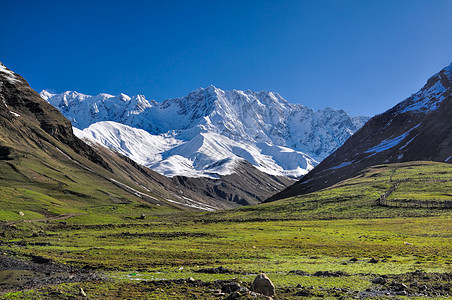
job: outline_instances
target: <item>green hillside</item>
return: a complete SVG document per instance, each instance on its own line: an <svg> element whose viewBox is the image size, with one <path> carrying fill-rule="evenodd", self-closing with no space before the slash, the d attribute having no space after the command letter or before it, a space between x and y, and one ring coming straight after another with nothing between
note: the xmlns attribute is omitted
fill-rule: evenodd
<svg viewBox="0 0 452 300"><path fill-rule="evenodd" d="M104 217L116 222L124 221L128 214L121 213L121 218L110 218L111 212L103 213L98 208L95 215L91 215L90 211L98 207L121 205L127 204L130 208L130 215L139 215L139 212L131 208L140 206L144 214L153 207L142 197L138 197L116 184L110 177L120 182L124 182L139 190L140 188L111 173L74 152L62 143L53 140L49 137L48 141L43 140L39 146L34 142L26 140L9 147L11 152L7 159L0 160L0 221L17 221L31 219L50 218L57 217L62 214L84 215L84 219L100 220ZM155 194L148 195L158 198Z"/></svg>
<svg viewBox="0 0 452 300"><path fill-rule="evenodd" d="M341 182L330 188L309 194L251 207L243 207L231 212L222 212L209 217L213 219L236 220L283 220L287 219L310 220L350 219L359 218L380 218L451 215L449 210L443 208L450 204L446 201L452 201L452 164L432 162L409 162L405 163L392 164L369 167L355 177ZM389 196L386 201L380 201L380 197L396 185L395 189Z"/></svg>

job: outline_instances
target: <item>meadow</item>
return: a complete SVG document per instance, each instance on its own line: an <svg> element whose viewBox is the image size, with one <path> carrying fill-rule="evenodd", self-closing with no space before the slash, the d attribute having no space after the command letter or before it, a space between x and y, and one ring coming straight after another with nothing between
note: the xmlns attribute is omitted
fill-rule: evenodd
<svg viewBox="0 0 452 300"><path fill-rule="evenodd" d="M449 179L452 173L450 164L418 162L369 168L355 178L343 182L329 189L290 199L232 210L209 213L190 212L164 206L146 205L138 201L101 203L97 205L86 203L67 210L52 198L18 189L17 193L28 199L23 211L38 213L32 203L46 204L53 207L52 215L74 213L65 219L30 222L19 221L17 216L10 217L15 196L14 188L4 186L1 190L6 200L0 212L4 222L0 229L1 240L0 249L4 256L27 259L38 257L100 274L99 280L57 284L18 291L3 289L1 297L5 299L80 299L80 287L91 299L221 299L227 296L220 288L226 282L236 282L248 288L256 275L265 272L276 286L276 299L322 298L331 299L402 297L408 296L418 298L450 297L452 262L452 210L437 208L391 207L378 205L378 198L399 179L417 179L410 183L423 193L445 198L451 193ZM440 178L444 184L427 184L420 178ZM398 197L407 197L414 189L397 189ZM385 278L385 284L378 283L378 278ZM400 290L397 284L407 287Z"/></svg>

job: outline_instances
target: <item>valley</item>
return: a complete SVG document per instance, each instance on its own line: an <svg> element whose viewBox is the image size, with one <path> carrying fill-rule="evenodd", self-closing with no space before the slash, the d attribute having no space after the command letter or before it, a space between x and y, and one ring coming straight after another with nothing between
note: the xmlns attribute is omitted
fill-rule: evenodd
<svg viewBox="0 0 452 300"><path fill-rule="evenodd" d="M288 169L311 166L309 156L283 145L234 139L213 131L199 132L210 118L197 114L224 103L226 98L257 104L264 100L290 106L275 94L235 91L225 92L210 86L210 97L204 96L208 91L201 89L186 97L170 100L159 109L171 108L175 112L184 107L182 116L193 121L196 125L183 134L194 134L171 150L163 149L162 137L111 121L98 121L94 136L108 137L113 149L101 145L95 139L81 140L82 134L55 108L39 96L24 79L0 64L0 299L264 299L364 299L399 298L428 299L452 297L452 186L450 96L450 65L433 76L421 91L386 112L371 119L353 135L342 124L353 124L353 119L335 117L329 127L350 136L344 144L324 145L331 153L299 181L254 165L247 158L269 162L279 157L287 163ZM150 147L151 156L156 154L151 145L163 151L159 155L180 158L182 152L197 162L206 176L190 176L175 173L167 177L136 159ZM264 272L275 287L268 296L255 292L254 279ZM281 137L284 127L282 131L263 131L268 139ZM165 165L178 171L182 160ZM132 101L123 95L119 100L112 96L111 101ZM180 153L173 156L165 154L166 150ZM291 108L299 115L303 107Z"/></svg>
<svg viewBox="0 0 452 300"><path fill-rule="evenodd" d="M323 191L279 202L244 207L237 210L211 213L184 212L178 209L125 203L116 203L87 206L81 214L66 219L43 222L4 224L0 227L2 238L0 248L5 258L12 257L27 259L41 256L45 262L71 266L73 274L88 272L99 277L81 283L61 278L62 283L50 286L38 285L29 291L15 292L14 285L2 286L3 299L20 299L45 297L49 299L80 298L80 287L91 298L107 297L113 299L133 298L148 299L201 299L224 298L230 294L219 291L232 281L248 288L258 273L265 272L276 286L276 299L299 299L301 295L308 298L361 298L367 296L391 297L404 295L436 297L450 295L452 264L451 224L452 211L438 208L396 207L379 206L377 199L399 178L432 178L448 180L442 191L428 184L415 185L425 193L445 195L450 191L452 169L450 164L418 162L395 165L384 165L368 169L361 175ZM410 192L399 189L397 197L408 198ZM378 278L384 278L384 284L378 282Z"/></svg>

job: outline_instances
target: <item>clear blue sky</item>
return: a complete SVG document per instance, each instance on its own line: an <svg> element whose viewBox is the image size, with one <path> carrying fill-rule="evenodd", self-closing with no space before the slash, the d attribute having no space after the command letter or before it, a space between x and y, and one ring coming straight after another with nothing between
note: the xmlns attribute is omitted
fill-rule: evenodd
<svg viewBox="0 0 452 300"><path fill-rule="evenodd" d="M35 90L50 89L57 92L73 90L88 94L111 93L141 94L158 101L183 96L195 89L212 84L223 89L263 90L276 91L291 103L301 103L315 109L326 107L342 108L352 115L372 115L383 112L419 89L429 77L452 61L452 0L355 0L267 1L263 0L191 1L94 1L16 1L0 0L0 60L9 68L25 77Z"/></svg>

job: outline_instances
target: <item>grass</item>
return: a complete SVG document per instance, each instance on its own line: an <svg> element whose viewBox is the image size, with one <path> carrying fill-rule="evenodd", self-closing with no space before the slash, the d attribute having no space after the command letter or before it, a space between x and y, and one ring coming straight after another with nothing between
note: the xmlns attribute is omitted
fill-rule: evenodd
<svg viewBox="0 0 452 300"><path fill-rule="evenodd" d="M61 189L55 189L50 195L29 186L18 188L3 186L0 190L4 197L1 203L0 218L12 221L18 219L17 209L23 209L25 214L38 213L44 207L53 214L75 211L79 214L63 221L18 223L13 227L0 227L1 238L0 251L12 255L40 255L57 262L96 269L111 278L113 282L65 284L21 293L2 295L6 299L37 298L52 294L56 299L64 294L77 295L79 287L83 287L92 298L102 294L114 298L139 298L147 295L149 299L179 299L190 298L195 294L201 299L211 298L205 291L217 280L237 280L248 286L258 272L266 272L285 299L296 299L293 288L298 285L312 288L317 293L324 293L326 298L333 295L332 289L337 288L359 293L372 286L371 280L379 275L402 274L419 270L439 273L452 272L452 219L450 210L414 208L389 208L376 205L376 201L396 180L410 178L422 182L422 178L432 177L445 179L451 177L452 168L449 164L416 162L409 164L387 165L370 168L358 176L329 189L303 196L261 205L213 213L190 213L163 206L147 205L135 199L112 201L110 194L98 193L95 178L85 179L83 174L70 174L73 181L84 181L86 190L66 180L64 189L76 192L60 198ZM447 196L450 192L448 181L441 184L415 186L419 193ZM198 273L200 269L222 266L237 272L232 274L214 274ZM185 283L176 284L168 281L188 277L203 281L207 286L189 286ZM312 276L317 271L343 271L351 276L333 277ZM397 189L400 198L413 193L414 187ZM289 272L295 270L302 271L310 276L301 276ZM124 197L118 189L113 197ZM371 258L377 258L379 263L370 263Z"/></svg>
<svg viewBox="0 0 452 300"><path fill-rule="evenodd" d="M356 273L369 272L383 274L388 272L397 273L411 271L420 267L428 270L443 271L450 269L447 263L452 259L451 254L452 221L450 219L434 218L423 219L412 218L406 219L352 220L328 221L288 221L241 223L236 222L227 224L217 223L199 224L186 222L170 226L165 223L156 223L130 224L124 227L110 226L106 227L98 226L76 227L58 225L39 235L19 236L20 240L47 245L36 247L31 245L25 248L8 243L8 249L31 254L42 255L57 261L75 263L81 266L95 266L102 269L125 271L132 269L144 271L157 271L162 267L169 268L224 265L231 268L254 273L265 270L269 272L288 271L299 268L309 272L320 270L342 271ZM382 263L373 265L366 262L373 256L386 260ZM359 258L358 263L345 263L351 258ZM6 237L14 240L15 234L6 232ZM405 245L406 240L414 245ZM312 255L318 259L311 259Z"/></svg>

